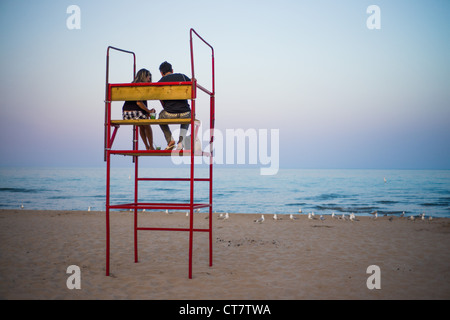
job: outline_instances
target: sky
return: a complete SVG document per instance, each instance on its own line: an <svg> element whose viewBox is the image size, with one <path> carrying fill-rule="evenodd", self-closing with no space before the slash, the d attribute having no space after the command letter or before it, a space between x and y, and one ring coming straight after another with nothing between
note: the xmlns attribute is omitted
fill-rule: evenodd
<svg viewBox="0 0 450 320"><path fill-rule="evenodd" d="M108 45L134 51L137 57L137 68L149 68L155 81L159 80L159 64L167 59L176 71L191 76L189 49L189 29L193 28L214 47L216 76L216 128L225 134L226 130L252 130L259 133L279 130L279 164L281 168L374 169L450 169L450 40L450 2L446 0L373 0L217 1L136 1L81 1L45 1L1 0L0 5L0 64L1 115L0 140L0 166L103 166L103 143L106 55ZM132 62L127 55L111 53L110 82L132 82ZM210 86L210 51L199 42L194 42L197 80L201 85ZM73 12L66 9L75 4L80 10L79 29L68 28L67 22L73 21ZM366 12L371 4L379 7L379 29L369 29L367 22L374 22L373 11ZM120 128L117 145L129 145L131 131ZM155 144L165 147L161 130L154 128ZM113 117L121 118L121 103L114 103ZM208 108L206 97L198 97L198 108ZM160 103L151 100L150 105L160 111ZM156 159L155 165L164 165L161 159Z"/></svg>

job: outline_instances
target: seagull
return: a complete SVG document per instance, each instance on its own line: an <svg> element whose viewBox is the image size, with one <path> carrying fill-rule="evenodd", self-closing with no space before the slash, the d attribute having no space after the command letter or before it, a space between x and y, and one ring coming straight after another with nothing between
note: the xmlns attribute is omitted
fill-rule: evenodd
<svg viewBox="0 0 450 320"><path fill-rule="evenodd" d="M302 213L302 209L298 209L300 210L297 212Z"/></svg>
<svg viewBox="0 0 450 320"><path fill-rule="evenodd" d="M290 214L290 218L289 216L290 220L296 220L299 218L295 217L294 216L293 214Z"/></svg>
<svg viewBox="0 0 450 320"><path fill-rule="evenodd" d="M253 221L256 222L260 223L264 222L264 215L261 215L261 218L260 218L256 220Z"/></svg>
<svg viewBox="0 0 450 320"><path fill-rule="evenodd" d="M334 220L335 218L335 213L333 211L331 216Z"/></svg>
<svg viewBox="0 0 450 320"><path fill-rule="evenodd" d="M189 211L186 212L186 217L189 217Z"/></svg>
<svg viewBox="0 0 450 320"><path fill-rule="evenodd" d="M421 216L421 218L424 222L425 218L425 213L422 213Z"/></svg>
<svg viewBox="0 0 450 320"><path fill-rule="evenodd" d="M24 207L22 203L20 207L22 209L24 209Z"/></svg>
<svg viewBox="0 0 450 320"><path fill-rule="evenodd" d="M317 220L317 218L315 217L313 212L310 212L308 215L308 219L313 220Z"/></svg>
<svg viewBox="0 0 450 320"><path fill-rule="evenodd" d="M200 211L200 209L197 209L196 212L199 213Z"/></svg>
<svg viewBox="0 0 450 320"><path fill-rule="evenodd" d="M409 220L416 222L415 221L415 217L413 216L409 216Z"/></svg>
<svg viewBox="0 0 450 320"><path fill-rule="evenodd" d="M325 219L322 214L321 216L320 214L320 219L322 223Z"/></svg>
<svg viewBox="0 0 450 320"><path fill-rule="evenodd" d="M351 222L352 220L352 222L355 221L355 217L354 213L351 213L349 218Z"/></svg>
<svg viewBox="0 0 450 320"><path fill-rule="evenodd" d="M169 210L167 208L165 211L166 214L169 214Z"/></svg>
<svg viewBox="0 0 450 320"><path fill-rule="evenodd" d="M228 212L227 211L224 215L223 213L219 214L219 215L218 219L223 220L225 220L229 218Z"/></svg>
<svg viewBox="0 0 450 320"><path fill-rule="evenodd" d="M278 220L277 215L278 214L274 214L273 216L273 220Z"/></svg>
<svg viewBox="0 0 450 320"><path fill-rule="evenodd" d="M433 219L432 215L431 217L430 215L428 219L429 221L430 223Z"/></svg>
<svg viewBox="0 0 450 320"><path fill-rule="evenodd" d="M384 176L384 183L387 183L387 180Z"/></svg>
<svg viewBox="0 0 450 320"><path fill-rule="evenodd" d="M400 216L402 218L403 218L405 214L404 210Z"/></svg>

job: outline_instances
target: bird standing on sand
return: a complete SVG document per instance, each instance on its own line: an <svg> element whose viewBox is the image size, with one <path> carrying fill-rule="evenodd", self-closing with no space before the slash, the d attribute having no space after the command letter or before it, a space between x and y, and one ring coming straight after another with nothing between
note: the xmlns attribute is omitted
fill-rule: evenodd
<svg viewBox="0 0 450 320"><path fill-rule="evenodd" d="M311 211L308 215L308 219L313 220L317 220L317 218L316 218L314 213L312 212Z"/></svg>
<svg viewBox="0 0 450 320"><path fill-rule="evenodd" d="M273 220L278 220L277 215L278 214L274 214L273 216Z"/></svg>
<svg viewBox="0 0 450 320"><path fill-rule="evenodd" d="M297 212L302 213L302 209L298 209L300 210Z"/></svg>
<svg viewBox="0 0 450 320"><path fill-rule="evenodd" d="M320 219L322 223L325 219L322 214L321 216L320 214Z"/></svg>
<svg viewBox="0 0 450 320"><path fill-rule="evenodd" d="M253 221L259 223L265 222L264 221L264 215L261 215L261 218L260 218L256 220Z"/></svg>
<svg viewBox="0 0 450 320"><path fill-rule="evenodd" d="M290 220L296 220L299 219L293 216L295 215L292 214L290 214Z"/></svg>
<svg viewBox="0 0 450 320"><path fill-rule="evenodd" d="M229 215L227 211L225 214L221 214L223 213L219 214L219 215L218 219L223 220L225 220L229 218Z"/></svg>
<svg viewBox="0 0 450 320"><path fill-rule="evenodd" d="M335 212L332 212L331 218L332 217L334 220L335 218Z"/></svg>

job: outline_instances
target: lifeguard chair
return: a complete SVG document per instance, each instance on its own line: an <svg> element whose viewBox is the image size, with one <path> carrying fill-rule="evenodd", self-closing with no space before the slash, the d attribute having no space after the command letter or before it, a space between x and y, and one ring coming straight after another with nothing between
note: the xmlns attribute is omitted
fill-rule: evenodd
<svg viewBox="0 0 450 320"><path fill-rule="evenodd" d="M109 52L113 50L132 55L134 60L133 75L136 75L136 56L134 52L109 46L107 49L106 68L105 119L105 134L104 157L106 164L106 275L110 276L110 211L127 209L134 210L134 246L135 262L138 262L138 231L177 231L189 233L189 264L188 277L192 279L193 236L195 232L209 232L209 266L212 266L213 260L212 233L212 206L213 158L213 133L215 117L215 91L214 48L200 36L194 29L190 29L191 82L151 83L109 83ZM111 120L111 102L116 101L157 100L184 100L191 99L191 119L156 119L134 120ZM143 125L178 124L189 124L191 133L190 142L191 150L140 150L138 145L139 131L136 126ZM111 158L114 155L132 156L135 169L134 194L134 203L111 204L110 182L111 176ZM190 178L142 178L138 176L139 157L146 156L175 156L190 157ZM185 203L164 203L138 202L138 189L139 183L145 181L185 181L190 183L190 201ZM143 209L164 210L189 210L189 228L162 228L142 227L138 226L138 211ZM196 100L198 89L210 96L210 109L209 107L210 147L210 152L196 151L194 147L199 124L195 119L196 109ZM212 87L210 91L199 84L195 78L193 44L194 35L210 48L212 53ZM113 148L114 141L119 128L126 125L133 126L133 140L132 149L120 150ZM194 171L194 156L209 156L209 176L205 178L195 178ZM194 183L197 181L209 182L209 203L194 203ZM209 227L204 229L194 228L195 211L202 208L209 208Z"/></svg>

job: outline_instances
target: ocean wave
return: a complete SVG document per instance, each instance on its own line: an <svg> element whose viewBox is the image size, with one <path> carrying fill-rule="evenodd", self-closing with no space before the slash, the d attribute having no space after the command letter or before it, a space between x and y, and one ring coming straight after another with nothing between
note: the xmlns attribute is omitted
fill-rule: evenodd
<svg viewBox="0 0 450 320"><path fill-rule="evenodd" d="M380 201L375 201L375 203L377 203L387 205L397 204L401 202L397 201L389 200L382 200Z"/></svg>
<svg viewBox="0 0 450 320"><path fill-rule="evenodd" d="M300 203L288 203L284 205L286 206L304 206L309 204L302 202L298 202Z"/></svg>
<svg viewBox="0 0 450 320"><path fill-rule="evenodd" d="M362 207L354 206L347 206L327 205L317 205L313 207L317 210L324 211L333 211L347 213L347 212L362 213L371 213L371 212L379 210L379 207L373 206L366 206Z"/></svg>
<svg viewBox="0 0 450 320"><path fill-rule="evenodd" d="M37 193L45 191L49 191L48 190L42 189L36 189L18 188L0 188L0 192L4 192L19 193Z"/></svg>
<svg viewBox="0 0 450 320"><path fill-rule="evenodd" d="M46 199L53 200L65 200L72 199L75 197L68 195L66 196L55 196L49 197Z"/></svg>
<svg viewBox="0 0 450 320"><path fill-rule="evenodd" d="M304 200L323 201L327 201L337 199L349 199L354 198L357 196L355 195L349 195L333 193L324 193L326 194L321 194L316 196L308 197L301 199L297 199L300 200Z"/></svg>
<svg viewBox="0 0 450 320"><path fill-rule="evenodd" d="M422 203L419 205L426 207L448 207L450 204L447 202L434 202L432 203Z"/></svg>

